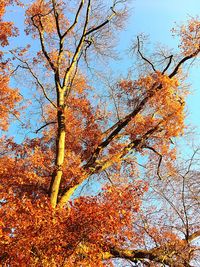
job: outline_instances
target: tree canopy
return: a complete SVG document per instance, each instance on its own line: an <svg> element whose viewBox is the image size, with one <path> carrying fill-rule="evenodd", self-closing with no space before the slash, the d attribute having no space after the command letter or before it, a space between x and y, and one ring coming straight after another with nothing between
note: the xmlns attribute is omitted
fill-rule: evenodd
<svg viewBox="0 0 200 267"><path fill-rule="evenodd" d="M192 18L184 24L172 30L173 34L179 37L180 42L177 53L167 49L157 49L151 54L145 54L145 37L139 33L131 48L136 58L137 73L128 74L124 77L116 77L113 81L104 71L102 61L115 56L114 49L119 31L126 27L126 19L131 10L129 0L104 1L98 0L47 1L43 0L28 2L13 0L3 0L0 6L0 62L0 127L1 131L0 146L0 266L134 266L170 266L174 267L195 266L200 265L198 239L200 235L199 224L199 180L198 161L199 149L195 150L188 161L178 159L176 139L184 135L186 114L185 101L189 91L186 78L185 64L194 64L200 53L200 21L198 17ZM6 10L12 10L15 6L16 10L25 9L23 21L25 34L10 21L6 20ZM20 45L15 45L14 38L24 38ZM91 68L101 72L100 78L96 78ZM21 140L18 136L18 130L26 136Z"/></svg>

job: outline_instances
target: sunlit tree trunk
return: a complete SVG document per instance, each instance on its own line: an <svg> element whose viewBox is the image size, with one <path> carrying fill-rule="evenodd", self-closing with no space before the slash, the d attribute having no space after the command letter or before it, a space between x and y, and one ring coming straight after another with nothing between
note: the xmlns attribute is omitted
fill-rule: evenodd
<svg viewBox="0 0 200 267"><path fill-rule="evenodd" d="M57 120L58 126L57 130L56 147L56 148L55 169L53 175L52 181L52 185L50 189L51 191L51 203L53 208L55 208L57 203L58 196L60 184L63 172L63 167L65 151L65 138L66 134L65 123L65 98L64 100L65 91L66 90L62 89L58 91L58 98L57 103L58 101Z"/></svg>

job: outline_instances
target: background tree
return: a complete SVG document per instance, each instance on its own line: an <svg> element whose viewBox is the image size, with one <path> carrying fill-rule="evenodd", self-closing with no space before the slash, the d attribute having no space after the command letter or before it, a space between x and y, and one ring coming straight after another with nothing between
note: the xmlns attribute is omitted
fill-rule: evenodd
<svg viewBox="0 0 200 267"><path fill-rule="evenodd" d="M199 266L199 249L198 245L199 235L199 189L197 185L199 182L199 172L196 170L199 165L199 149L196 149L189 160L180 162L173 173L167 175L164 181L159 181L156 179L151 179L149 190L143 199L143 203L144 207L140 213L140 219L135 223L138 228L138 231L143 233L145 237L143 240L143 257L155 259L153 266L157 266L156 261L160 262L161 260L168 266Z"/></svg>
<svg viewBox="0 0 200 267"><path fill-rule="evenodd" d="M148 185L138 167L139 157L143 156L147 161L147 176L151 180L156 174L160 180L167 173L174 178L175 169L171 161L175 159L175 150L172 145L172 139L181 135L184 128L184 108L187 91L184 81L183 65L188 61L196 58L200 52L199 39L199 20L194 18L186 25L176 30L181 39L179 55L172 55L165 51L156 54L154 61L144 55L142 38L138 36L134 48L142 64L139 77L122 79L109 87L113 102L107 97L96 98L89 81L84 63L88 66L96 55L101 58L111 53L113 46L112 42L127 13L127 1L118 1L102 3L102 1L73 1L69 2L53 1L36 1L28 5L26 12L26 32L31 43L24 46L9 49L10 57L2 55L2 93L6 96L1 99L2 113L2 129L6 130L8 119L3 121L12 112L19 120L19 110L13 105L24 100L31 91L24 90L24 86L33 88L34 96L31 103L23 105L25 110L22 116L33 117L29 125L23 120L23 127L29 127L38 119L42 125L35 131L36 137L28 137L20 143L16 143L8 134L1 139L1 156L0 160L1 188L1 235L0 260L4 266L111 266L115 264L114 258L121 258L137 264L149 265L190 266L196 248L188 243L200 234L196 226L189 231L188 217L191 216L186 207L185 194L189 200L189 193L182 189L183 214L177 211L173 203L172 210L181 215L184 236L179 235L176 228L173 232L170 227L166 228L162 221L152 226L154 222L146 217L145 208L155 209L141 204ZM86 183L92 179L102 185L102 189L94 194L79 196L76 190L82 188L82 193ZM2 22L4 7L13 2L3 2L1 21L3 32L1 45L8 45L8 38L16 33L10 29L11 24ZM7 78L24 74L20 92L9 87ZM159 195L171 204L164 191L159 188ZM155 243L155 248L148 240L149 236ZM161 210L162 219L165 215L165 210ZM157 201L162 204L161 198L157 197ZM142 222L148 222L148 230L146 226ZM168 178L163 183L168 183Z"/></svg>

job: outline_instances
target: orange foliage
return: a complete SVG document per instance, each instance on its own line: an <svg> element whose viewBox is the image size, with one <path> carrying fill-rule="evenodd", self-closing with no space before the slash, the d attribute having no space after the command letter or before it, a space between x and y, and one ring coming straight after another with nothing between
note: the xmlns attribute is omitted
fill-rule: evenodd
<svg viewBox="0 0 200 267"><path fill-rule="evenodd" d="M29 7L26 12L26 17L27 17L25 22L27 25L26 33L28 34L33 33L33 36L35 36L36 29L33 27L33 23L41 30L46 33L51 35L55 33L56 33L57 29L56 28L56 23L52 8L50 2L46 1L37 0L31 5ZM57 7L57 10L59 10L59 18L61 21L61 27L63 30L67 28L69 26L69 22L68 21L65 17L62 11L63 7L62 8L62 3L60 0L60 3L56 3Z"/></svg>
<svg viewBox="0 0 200 267"><path fill-rule="evenodd" d="M185 107L185 98L188 93L186 89L182 90L182 85L180 81L177 77L170 78L158 71L157 73L144 76L135 81L123 80L119 83L119 87L122 92L118 94L119 98L123 97L124 92L128 95L130 100L124 102L128 109L133 106L137 106L141 98L149 98L148 102L141 111L135 116L133 118L125 130L125 134L132 140L143 138L146 132L154 128L156 128L152 135L148 137L147 141L145 141L140 148L147 146L151 146L159 153L166 158L174 159L174 149L170 144L169 139L182 135L184 131Z"/></svg>
<svg viewBox="0 0 200 267"><path fill-rule="evenodd" d="M33 3L26 12L27 13L27 17L26 24L31 25L32 25L32 21L42 30L43 30L48 33L52 33L56 31L55 22L55 20L48 2L38 0L34 2ZM33 31L34 27L32 28L31 26L31 29L26 33L29 33L29 31Z"/></svg>
<svg viewBox="0 0 200 267"><path fill-rule="evenodd" d="M11 4L11 0L2 0L0 4L0 44L3 46L9 45L8 38L12 36L16 36L17 34L17 30L14 26L12 22L7 22L3 21L3 17L5 13L6 6L10 5Z"/></svg>
<svg viewBox="0 0 200 267"><path fill-rule="evenodd" d="M19 113L15 108L16 104L22 99L17 89L11 88L9 86L9 77L5 76L5 74L1 75L0 76L0 85L1 89L0 102L0 129L4 130L5 131L8 129L9 123L8 124L9 116L12 115L16 116L20 114Z"/></svg>
<svg viewBox="0 0 200 267"><path fill-rule="evenodd" d="M11 114L15 116L19 115L19 113L15 108L16 104L20 102L21 98L19 91L15 88L11 88L9 85L10 78L8 69L9 71L8 63L7 61L3 59L3 53L4 52L0 51L0 86L1 90L0 99L0 129L4 131L8 129L8 125L9 125L8 121L9 117ZM3 19L5 12L6 6L10 5L12 1L10 1L4 0L6 1L1 1L0 8L0 44L3 46L7 46L9 43L8 38L17 35L17 30L14 26L12 22L7 22L3 21Z"/></svg>
<svg viewBox="0 0 200 267"><path fill-rule="evenodd" d="M180 48L186 56L193 54L196 51L200 49L200 23L198 15L197 17L191 18L186 25L183 25L180 27L175 28L172 30L175 34L180 36L181 42Z"/></svg>
<svg viewBox="0 0 200 267"><path fill-rule="evenodd" d="M0 251L1 255L5 255L5 259L4 263L14 266L23 266L23 264L35 264L39 266L39 262L51 264L55 263L59 265L63 262L70 256L69 260L76 266L81 263L90 265L96 256L95 264L100 264L101 260L100 253L98 259L98 253L105 251L110 247L123 244L125 240L131 242L135 243L138 238L134 233L132 227L133 220L135 220L141 203L141 198L147 187L141 182L135 182L135 185L128 185L123 188L107 187L104 192L95 197L81 197L71 203L71 211L69 216L67 210L60 210L56 211L52 209L47 198L43 193L32 187L32 195L24 191L20 193L17 188L1 194L1 198L7 201L2 201L3 209L0 209L1 216L5 217L2 223L2 233ZM84 242L88 244L93 244L90 248L94 254L86 253L83 260L79 246L80 242ZM129 231L130 238L123 236Z"/></svg>

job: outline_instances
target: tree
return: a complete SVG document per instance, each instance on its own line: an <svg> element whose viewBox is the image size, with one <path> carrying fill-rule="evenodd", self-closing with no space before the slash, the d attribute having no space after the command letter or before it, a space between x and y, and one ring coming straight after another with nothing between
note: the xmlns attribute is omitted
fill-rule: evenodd
<svg viewBox="0 0 200 267"><path fill-rule="evenodd" d="M199 190L197 185L199 182L199 171L196 170L199 162L199 149L196 149L189 160L179 162L174 173L168 174L164 181L160 181L152 179L150 183L150 188L142 202L147 203L141 213L140 218L136 223L139 231L145 232L146 236L144 240L144 249L143 253L153 258L161 260L170 266L199 266L199 246L198 248L199 227L198 223L199 219Z"/></svg>
<svg viewBox="0 0 200 267"><path fill-rule="evenodd" d="M0 258L3 266L109 266L116 264L113 258L119 258L137 265L147 265L189 266L195 249L188 243L200 235L196 227L193 232L187 233L183 239L176 231L172 231L159 224L148 229L153 238L158 238L156 246L144 248L144 242L148 239L146 227L139 227L141 220L145 218L142 203L148 185L138 167L138 154L147 159L148 176L162 178L164 169L166 173L174 173L174 166L170 163L175 157L175 151L172 145L172 139L181 135L184 128L184 109L186 92L183 67L186 62L196 58L200 53L199 38L199 20L194 18L175 32L181 37L180 55L169 55L167 51L157 53L155 60L148 59L143 52L143 39L139 35L134 48L142 64L140 75L135 79L121 79L110 86L110 97L97 99L88 78L86 66L95 65L91 57L104 57L111 54L115 42L111 42L127 14L128 4L125 0L103 3L97 0L77 1L36 1L30 4L26 10L25 29L31 44L9 49L11 56L1 53L1 76L2 92L0 120L2 130L7 131L10 115L14 115L22 124L24 130L39 121L42 125L35 131L36 137L29 136L22 142L17 142L7 134L2 137L0 165L1 179L0 195L1 203L1 235ZM17 30L10 30L11 23L2 21L6 6L14 3L5 0L1 6L1 27L3 33L0 40L3 46L9 45L8 38L17 34ZM90 180L97 181L103 188L98 192L78 196L78 189L84 192L84 188ZM26 72L20 91L9 87L9 79L19 77ZM32 103L25 103L25 99L31 92L24 91L24 83L33 89ZM32 122L25 121L24 116L29 118L32 113ZM107 108L103 103L107 102Z"/></svg>

